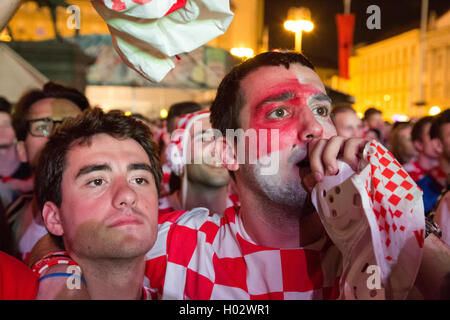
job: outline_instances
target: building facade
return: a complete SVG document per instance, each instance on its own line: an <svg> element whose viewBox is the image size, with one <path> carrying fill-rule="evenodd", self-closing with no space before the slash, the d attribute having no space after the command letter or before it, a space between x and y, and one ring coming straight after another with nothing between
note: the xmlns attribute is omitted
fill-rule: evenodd
<svg viewBox="0 0 450 320"><path fill-rule="evenodd" d="M414 117L420 117L427 114L432 106L438 106L443 110L450 107L450 11L438 19L430 19L426 36L426 44L423 74L420 76L420 29L414 29L378 42L367 45L356 47L353 55L350 59L350 79L335 81L334 85L347 92L355 97L355 109L362 114L370 106L374 106L382 110L384 119L389 121L404 120ZM421 90L423 90L423 107L416 104L421 101Z"/></svg>

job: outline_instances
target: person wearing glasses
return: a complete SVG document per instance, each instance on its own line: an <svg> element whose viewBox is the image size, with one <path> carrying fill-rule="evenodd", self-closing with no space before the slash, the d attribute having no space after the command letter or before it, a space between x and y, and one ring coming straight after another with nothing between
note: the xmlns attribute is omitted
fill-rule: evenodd
<svg viewBox="0 0 450 320"><path fill-rule="evenodd" d="M12 122L18 142L17 147L21 161L29 163L33 177L39 157L40 152L48 141L48 137L65 118L77 116L84 110L89 108L89 103L86 97L76 89L63 86L52 82L47 82L41 90L33 90L24 94L16 104ZM21 259L27 264L31 250L36 242L47 233L32 192L24 194L8 206L6 214L14 235L15 243Z"/></svg>

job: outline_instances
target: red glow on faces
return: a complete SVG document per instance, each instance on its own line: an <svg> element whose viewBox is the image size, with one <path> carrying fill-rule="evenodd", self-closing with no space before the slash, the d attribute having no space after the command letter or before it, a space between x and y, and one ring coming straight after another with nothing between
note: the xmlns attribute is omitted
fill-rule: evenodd
<svg viewBox="0 0 450 320"><path fill-rule="evenodd" d="M320 138L323 134L324 125L331 124L331 118L318 115L312 112L316 105L320 105L329 107L328 102L315 103L314 105L308 105L308 99L313 95L324 93L314 86L309 84L301 84L297 78L294 79L289 79L281 83L275 85L266 90L261 90L261 93L254 99L254 103L250 103L250 122L249 127L256 130L263 129L268 129L267 146L267 154L276 151L290 148L294 145L306 145L307 141L302 138L309 133L313 133ZM278 149L270 144L271 138L270 129L279 129L279 138ZM282 110L283 116L271 118L276 112L276 110ZM259 154L259 144L258 146L258 156L264 156L265 154Z"/></svg>

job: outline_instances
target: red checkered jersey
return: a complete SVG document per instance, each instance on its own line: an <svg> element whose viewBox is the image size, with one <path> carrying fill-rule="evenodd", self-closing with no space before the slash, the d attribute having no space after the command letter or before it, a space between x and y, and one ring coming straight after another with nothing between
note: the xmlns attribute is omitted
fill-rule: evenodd
<svg viewBox="0 0 450 320"><path fill-rule="evenodd" d="M179 201L177 192L174 192L174 193L165 197L159 199L159 203L158 212L160 215L170 213L174 211L179 211L183 210L182 206ZM226 208L233 207L233 206L238 207L240 206L239 196L236 194L230 194L227 196L226 203Z"/></svg>
<svg viewBox="0 0 450 320"><path fill-rule="evenodd" d="M169 185L170 179L171 171L169 166L167 164L163 164L162 167L163 176L160 188L160 196L162 197L166 196L170 194L170 183Z"/></svg>
<svg viewBox="0 0 450 320"><path fill-rule="evenodd" d="M35 299L38 290L37 275L30 270L25 264L1 251L0 252L0 300L30 300Z"/></svg>
<svg viewBox="0 0 450 320"><path fill-rule="evenodd" d="M413 161L403 165L404 168L408 173L412 179L416 182L421 179L427 174L427 170L426 170L420 165L418 161Z"/></svg>
<svg viewBox="0 0 450 320"><path fill-rule="evenodd" d="M336 299L339 295L338 285L342 261L341 253L325 236L315 243L305 248L284 249L264 247L255 244L245 232L236 207L229 207L223 216L211 215L207 209L197 208L190 211L177 211L160 216L158 239L151 251L147 255L145 281L144 285L151 289L153 299Z"/></svg>
<svg viewBox="0 0 450 320"><path fill-rule="evenodd" d="M437 166L430 169L429 173L437 183L439 183L443 188L446 186L447 182L447 173L439 166Z"/></svg>

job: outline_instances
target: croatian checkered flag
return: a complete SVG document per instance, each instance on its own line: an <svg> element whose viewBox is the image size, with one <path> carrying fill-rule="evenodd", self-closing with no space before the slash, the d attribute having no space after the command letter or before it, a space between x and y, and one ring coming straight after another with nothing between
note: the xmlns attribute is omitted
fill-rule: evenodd
<svg viewBox="0 0 450 320"><path fill-rule="evenodd" d="M230 10L229 0L91 0L94 7L106 22L110 31L114 47L125 63L150 81L158 82L162 80L170 70L174 68L179 54L192 51L225 32L232 21L233 14Z"/></svg>
<svg viewBox="0 0 450 320"><path fill-rule="evenodd" d="M313 189L313 202L330 237L343 255L343 267L340 286L342 299L405 299L414 284L421 261L423 252L425 225L422 192L412 179L388 150L376 141L371 141L364 147L362 168L355 173L346 163L339 161L339 175L327 177Z"/></svg>

